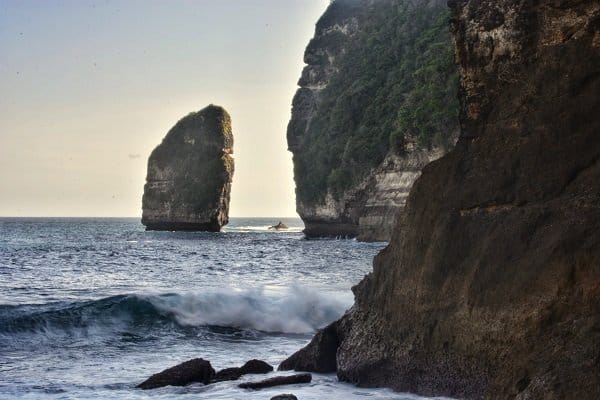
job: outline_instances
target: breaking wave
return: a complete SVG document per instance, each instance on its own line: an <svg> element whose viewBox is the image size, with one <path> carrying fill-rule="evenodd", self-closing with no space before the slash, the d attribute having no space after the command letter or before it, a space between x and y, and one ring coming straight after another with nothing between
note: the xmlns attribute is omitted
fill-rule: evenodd
<svg viewBox="0 0 600 400"><path fill-rule="evenodd" d="M40 305L0 306L0 338L26 332L48 332L82 330L96 330L106 328L149 328L168 325L174 328L205 327L210 326L253 330L276 333L311 333L341 316L352 300L351 294L322 294L312 289L293 287L283 291L272 293L262 288L250 290L240 290L232 289L200 293L151 295L137 294L119 295L85 302L65 303L53 303Z"/></svg>

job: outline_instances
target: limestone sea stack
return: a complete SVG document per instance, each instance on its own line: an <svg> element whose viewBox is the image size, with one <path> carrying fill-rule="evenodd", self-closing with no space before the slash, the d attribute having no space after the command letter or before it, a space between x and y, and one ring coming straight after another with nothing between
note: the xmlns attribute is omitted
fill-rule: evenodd
<svg viewBox="0 0 600 400"><path fill-rule="evenodd" d="M167 134L160 145L156 147L149 157L147 175L142 204L142 222L148 230L197 231L219 231L223 225L228 224L228 215L232 177L234 172L233 147L233 139L230 116L222 107L211 105L197 112L192 112L177 122Z"/></svg>
<svg viewBox="0 0 600 400"><path fill-rule="evenodd" d="M296 208L305 225L306 237L356 237L363 241L389 241L396 219L404 208L410 188L426 165L441 156L454 145L458 132L457 70L454 61L452 44L447 22L449 15L445 0L412 1L404 0L337 0L332 2L317 23L314 36L306 48L304 59L306 65L298 82L299 88L293 100L291 118L287 131L288 148L293 153L294 175L296 186Z"/></svg>

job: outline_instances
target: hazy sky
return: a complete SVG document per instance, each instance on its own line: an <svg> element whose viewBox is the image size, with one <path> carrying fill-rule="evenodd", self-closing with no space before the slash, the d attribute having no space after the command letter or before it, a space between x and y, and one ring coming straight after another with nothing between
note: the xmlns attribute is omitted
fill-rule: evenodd
<svg viewBox="0 0 600 400"><path fill-rule="evenodd" d="M0 0L0 216L139 216L148 155L178 119L211 103L225 107L233 117L235 166L230 216L295 216L295 207L291 155L287 150L285 135L292 99L303 64L302 59L304 48L313 34L316 21L328 5L329 0L295 0L97 1Z"/></svg>

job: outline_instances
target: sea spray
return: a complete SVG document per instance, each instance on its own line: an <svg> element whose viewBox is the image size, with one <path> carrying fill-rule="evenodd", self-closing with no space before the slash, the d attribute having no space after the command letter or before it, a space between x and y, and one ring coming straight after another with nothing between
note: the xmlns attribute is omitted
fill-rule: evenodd
<svg viewBox="0 0 600 400"><path fill-rule="evenodd" d="M205 325L229 327L244 329L254 329L266 332L295 333L311 333L337 318L351 305L352 299L348 293L321 293L305 287L293 286L281 292L269 293L264 287L247 290L221 290L198 294L152 296L147 299L160 311L172 315L179 324L186 326L201 326Z"/></svg>

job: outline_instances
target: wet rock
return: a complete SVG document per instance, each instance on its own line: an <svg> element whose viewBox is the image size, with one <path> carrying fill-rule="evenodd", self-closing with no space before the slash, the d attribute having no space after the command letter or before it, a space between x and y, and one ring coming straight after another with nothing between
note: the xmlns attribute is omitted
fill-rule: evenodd
<svg viewBox="0 0 600 400"><path fill-rule="evenodd" d="M296 396L292 394L279 394L281 395L277 395L271 398L270 400L298 400Z"/></svg>
<svg viewBox="0 0 600 400"><path fill-rule="evenodd" d="M290 370L326 373L336 372L336 353L340 343L338 335L338 323L334 322L317 333L309 344L304 348L295 353L279 365L278 370L283 371Z"/></svg>
<svg viewBox="0 0 600 400"><path fill-rule="evenodd" d="M215 376L214 381L220 381L235 380L239 379L242 375L249 374L264 374L273 371L273 367L264 361L254 359L247 362L241 367L226 368L218 372Z"/></svg>
<svg viewBox="0 0 600 400"><path fill-rule="evenodd" d="M279 376L256 382L250 382L242 383L237 386L244 389L259 389L276 386L285 385L306 383L310 383L312 379L312 375L308 373L299 374L286 376Z"/></svg>
<svg viewBox="0 0 600 400"><path fill-rule="evenodd" d="M275 369L272 366L265 362L261 360L254 359L247 362L240 368L243 375L244 374L263 374L271 372Z"/></svg>
<svg viewBox="0 0 600 400"><path fill-rule="evenodd" d="M153 389L166 386L184 386L193 383L199 382L207 385L215 377L215 371L212 367L209 361L200 358L196 358L177 365L153 375L145 381L138 385L137 388L144 389Z"/></svg>
<svg viewBox="0 0 600 400"><path fill-rule="evenodd" d="M243 375L240 367L234 367L232 368L227 368L217 372L214 379L215 382L224 381L237 380Z"/></svg>

